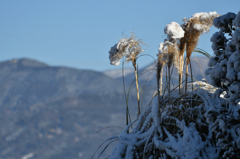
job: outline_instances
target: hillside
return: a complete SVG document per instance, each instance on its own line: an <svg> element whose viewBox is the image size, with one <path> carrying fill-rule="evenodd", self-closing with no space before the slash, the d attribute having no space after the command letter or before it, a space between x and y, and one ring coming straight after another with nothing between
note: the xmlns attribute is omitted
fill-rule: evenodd
<svg viewBox="0 0 240 159"><path fill-rule="evenodd" d="M40 159L64 159L69 158L73 159L82 158L89 158L103 141L111 136L116 135L124 129L119 127L125 127L125 98L123 92L121 77L108 76L103 73L89 70L81 70L65 67L55 67L27 58L0 62L0 110L0 136L1 140L0 147L0 159L10 159L29 158ZM152 96L155 85L155 75L153 70L150 81L144 93L145 98L144 107ZM133 84L133 89L130 94L129 102L130 110L133 120L135 118L137 105L135 92ZM126 78L127 86L133 78L133 75L129 73ZM141 76L141 84L144 80ZM193 62L194 67L198 67ZM207 61L202 59L201 62ZM205 65L201 67L205 69Z"/></svg>
<svg viewBox="0 0 240 159"><path fill-rule="evenodd" d="M71 68L63 67L52 67L40 62L28 59L21 59L19 60L15 60L7 61L0 63L0 105L4 106L3 105L13 109L17 109L16 106L23 105L25 106L33 104L47 102L50 100L55 100L63 97L82 94L103 94L113 92L117 90L122 91L120 84L115 80L99 72L87 70L79 70Z"/></svg>
<svg viewBox="0 0 240 159"><path fill-rule="evenodd" d="M17 159L21 158L25 155L29 155L33 154L34 158L39 159L52 159L56 158L60 159L71 158L89 158L97 147L106 138L114 134L120 128L112 128L111 132L105 131L95 134L95 132L107 126L124 126L124 112L125 110L122 89L122 83L103 74L104 73L88 70L81 70L64 67L53 67L43 63L30 59L21 59L17 60L5 61L0 63L0 110L0 138L2 139L0 145L0 158L13 159ZM96 143L96 146L92 146L92 143Z"/></svg>

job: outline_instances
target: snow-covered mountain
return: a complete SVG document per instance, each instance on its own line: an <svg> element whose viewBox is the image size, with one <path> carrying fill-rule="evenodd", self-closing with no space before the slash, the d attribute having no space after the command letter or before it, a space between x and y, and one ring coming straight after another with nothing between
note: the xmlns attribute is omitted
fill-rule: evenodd
<svg viewBox="0 0 240 159"><path fill-rule="evenodd" d="M123 69L111 69L113 70L108 70L103 72L104 74L112 78L116 79L117 78L121 78L123 73L122 70ZM124 74L125 76L130 74L134 72L134 71L133 67L132 69L130 68L126 68L128 69L124 69Z"/></svg>
<svg viewBox="0 0 240 159"><path fill-rule="evenodd" d="M103 141L110 136L115 135L121 130L119 127L124 127L125 104L122 83L99 72L87 70L81 70L64 67L54 67L35 60L26 59L18 59L0 62L0 120L0 158L10 158L14 159L25 158L43 159L89 158ZM96 133L98 130L108 126L118 126L118 128L113 127ZM130 99L129 103L134 103Z"/></svg>
<svg viewBox="0 0 240 159"><path fill-rule="evenodd" d="M87 70L81 70L64 67L54 67L35 60L26 59L18 59L0 62L0 120L0 136L1 140L0 145L0 158L20 158L27 157L37 159L43 159L89 158L103 141L112 135L116 135L124 129L119 127L125 127L125 98L122 85L122 70L112 70L104 72L99 72ZM143 68L138 71L152 70L148 80L148 84L144 92L144 100L143 108L149 102L156 88L154 64L151 64ZM134 85L130 93L129 104L132 120L136 114L137 103ZM134 69L125 69L125 80L127 88L134 78ZM198 63L192 60L193 73L196 78L201 80L202 76L200 71ZM199 62L204 72L207 67L208 58L200 57ZM148 75L147 72L140 77L140 85L142 85ZM98 133L94 133L100 130Z"/></svg>

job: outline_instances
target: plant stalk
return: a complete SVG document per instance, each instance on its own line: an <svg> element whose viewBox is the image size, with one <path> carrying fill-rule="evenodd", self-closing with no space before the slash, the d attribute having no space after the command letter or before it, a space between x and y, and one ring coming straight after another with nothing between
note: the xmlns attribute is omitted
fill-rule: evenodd
<svg viewBox="0 0 240 159"><path fill-rule="evenodd" d="M158 94L157 92L158 98L158 107L160 110L160 97L162 94L162 79L163 69L163 65L158 62L157 67L157 90Z"/></svg>
<svg viewBox="0 0 240 159"><path fill-rule="evenodd" d="M182 83L182 79L183 73L182 75L183 71L183 67L184 59L183 54L181 57L180 55L180 59L179 66L180 64L179 69L179 94L181 94Z"/></svg>
<svg viewBox="0 0 240 159"><path fill-rule="evenodd" d="M123 85L125 98L126 104L126 127L129 123L128 118L129 114L128 103L126 92L125 85L124 72L124 61L122 64L122 73Z"/></svg>
<svg viewBox="0 0 240 159"><path fill-rule="evenodd" d="M171 101L170 98L170 92L171 92L170 88L171 84L171 80L170 67L168 65L168 89L169 101Z"/></svg>
<svg viewBox="0 0 240 159"><path fill-rule="evenodd" d="M186 77L185 82L186 80L185 87L185 96L187 94L187 90L188 76L188 64L186 64Z"/></svg>
<svg viewBox="0 0 240 159"><path fill-rule="evenodd" d="M140 113L141 113L140 108L140 101L139 90L138 77L138 73L136 65L134 66L135 72L136 86L137 93L138 107L137 117L139 117Z"/></svg>
<svg viewBox="0 0 240 159"><path fill-rule="evenodd" d="M159 92L161 96L162 94L162 84L163 70L163 66L161 67L160 80L160 92Z"/></svg>

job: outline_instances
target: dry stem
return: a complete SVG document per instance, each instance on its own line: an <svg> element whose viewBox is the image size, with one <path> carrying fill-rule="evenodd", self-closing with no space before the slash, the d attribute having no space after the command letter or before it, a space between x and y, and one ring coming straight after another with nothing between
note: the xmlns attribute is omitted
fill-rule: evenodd
<svg viewBox="0 0 240 159"><path fill-rule="evenodd" d="M185 85L185 96L187 93L187 85L188 79L187 81L188 77L188 62L186 65L186 77L185 82L186 80ZM190 60L188 58L187 56L187 60Z"/></svg>
<svg viewBox="0 0 240 159"><path fill-rule="evenodd" d="M183 73L182 75L183 69L184 57L183 53L179 58L180 58L179 65L180 65L179 68L179 94L181 94L182 83L182 79Z"/></svg>
<svg viewBox="0 0 240 159"><path fill-rule="evenodd" d="M135 61L133 64L135 71L135 75L136 85L137 96L138 104L138 109L137 116L138 118L141 112L140 109L140 101L139 90L138 77L138 73L136 65L136 63ZM134 64L135 63L135 66Z"/></svg>

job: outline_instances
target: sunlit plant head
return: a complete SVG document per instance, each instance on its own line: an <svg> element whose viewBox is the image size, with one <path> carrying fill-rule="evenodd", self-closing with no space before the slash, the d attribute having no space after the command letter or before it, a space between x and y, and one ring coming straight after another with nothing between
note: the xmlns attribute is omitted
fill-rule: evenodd
<svg viewBox="0 0 240 159"><path fill-rule="evenodd" d="M125 61L132 61L133 66L136 67L136 63L137 57L143 50L142 51L141 46L143 43L141 40L137 39L136 39L134 35L130 35L132 36L129 38L125 37L119 40L119 42L112 47L111 48L109 52L109 54L110 64L115 65L120 65L120 60L124 57L126 58Z"/></svg>
<svg viewBox="0 0 240 159"><path fill-rule="evenodd" d="M169 67L171 67L173 63L178 63L178 57L175 55L178 55L178 43L179 39L183 37L184 35L184 31L179 24L175 22L171 22L171 23L166 25L164 29L164 33L167 34L167 38L165 39L163 43L160 43L157 56L158 56L158 60L159 64L163 64L164 66L165 62ZM177 67L178 67L178 65L174 65Z"/></svg>
<svg viewBox="0 0 240 159"><path fill-rule="evenodd" d="M213 19L219 16L220 15L216 13L218 12L213 12L205 13L207 12L203 12L199 13L196 13L190 18L189 19L185 18L183 19L184 23L183 22L182 27L185 32L185 33L184 37L180 40L180 44L179 48L180 50L180 54L183 54L184 50L185 46L186 47L187 59L187 65L189 62L189 60L192 53L195 48L196 48L200 35L209 31L210 28L213 24Z"/></svg>

